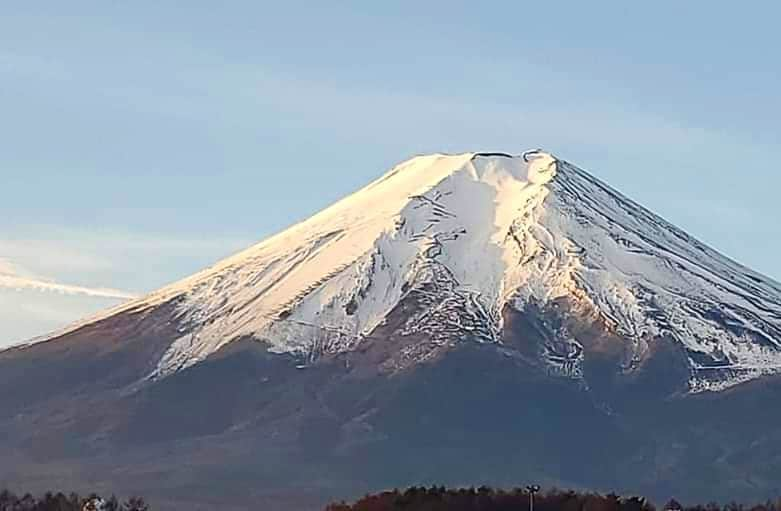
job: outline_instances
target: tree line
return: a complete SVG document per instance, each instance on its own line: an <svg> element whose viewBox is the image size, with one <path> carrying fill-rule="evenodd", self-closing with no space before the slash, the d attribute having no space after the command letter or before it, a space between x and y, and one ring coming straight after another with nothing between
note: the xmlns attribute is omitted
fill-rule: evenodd
<svg viewBox="0 0 781 511"><path fill-rule="evenodd" d="M612 493L604 495L598 493L569 491L554 489L534 494L532 510L530 494L522 488L506 490L488 487L451 489L440 486L427 487L412 487L405 490L394 490L366 496L352 503L340 502L327 505L325 511L781 511L781 500L748 506L734 502L724 505L714 503L684 506L673 500L657 508L645 498L636 496L624 497ZM95 494L83 496L76 493L48 492L40 496L34 496L28 493L19 495L4 489L0 494L0 511L151 511L150 507L141 497L132 497L121 502L114 496L104 499Z"/></svg>
<svg viewBox="0 0 781 511"><path fill-rule="evenodd" d="M394 490L366 496L351 504L343 502L328 505L325 511L531 511L531 496L522 488L507 490L496 489L488 487L451 489L435 486L433 487L412 487L406 490ZM781 501L747 506L733 502L725 505L713 503L705 505L683 506L673 499L663 506L657 508L645 498L636 496L624 497L612 493L605 495L589 492L580 492L552 489L545 492L535 494L533 500L533 511L781 511Z"/></svg>
<svg viewBox="0 0 781 511"><path fill-rule="evenodd" d="M104 499L95 494L84 496L74 493L65 494L61 492L48 492L40 496L34 496L29 493L18 495L8 490L2 490L0 494L0 511L152 511L149 506L141 497L133 497L121 502L114 496Z"/></svg>

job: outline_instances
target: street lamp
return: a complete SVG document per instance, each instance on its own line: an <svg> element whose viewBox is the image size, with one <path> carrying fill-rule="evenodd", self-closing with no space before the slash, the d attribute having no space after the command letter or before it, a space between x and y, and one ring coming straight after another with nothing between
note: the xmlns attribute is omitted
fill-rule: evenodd
<svg viewBox="0 0 781 511"><path fill-rule="evenodd" d="M534 511L534 495L540 491L540 485L526 485L525 490L529 495L529 511Z"/></svg>

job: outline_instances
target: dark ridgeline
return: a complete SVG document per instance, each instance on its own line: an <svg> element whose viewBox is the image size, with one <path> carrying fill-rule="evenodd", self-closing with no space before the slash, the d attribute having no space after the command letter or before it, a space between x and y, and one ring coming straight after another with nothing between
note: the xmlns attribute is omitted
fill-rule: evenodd
<svg viewBox="0 0 781 511"><path fill-rule="evenodd" d="M104 500L95 494L84 496L72 492L68 494L48 492L41 496L34 496L30 494L18 495L8 490L2 490L0 494L0 511L151 511L150 507L141 497L131 497L121 503L114 495Z"/></svg>
<svg viewBox="0 0 781 511"><path fill-rule="evenodd" d="M366 496L351 504L343 502L328 505L325 511L530 511L530 500L528 492L521 488L508 490L494 489L489 487L448 489L444 487L412 487L404 491L394 490ZM781 501L748 506L732 502L726 505L711 503L705 505L683 506L673 499L659 509L641 497L622 497L611 493L607 495L553 489L534 495L533 511L781 511Z"/></svg>

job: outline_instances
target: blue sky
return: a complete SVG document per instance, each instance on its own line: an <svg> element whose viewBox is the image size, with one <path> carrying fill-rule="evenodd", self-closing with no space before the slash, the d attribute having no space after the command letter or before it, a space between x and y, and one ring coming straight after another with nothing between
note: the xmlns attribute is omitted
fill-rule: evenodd
<svg viewBox="0 0 781 511"><path fill-rule="evenodd" d="M139 294L186 275L315 212L413 154L440 151L497 150L516 152L539 146L584 167L619 190L737 260L779 280L777 255L781 250L781 204L778 199L781 107L781 40L776 26L781 10L774 2L482 2L173 2L129 2L4 2L0 9L0 264L27 276L82 286L108 287ZM0 289L0 343L40 333L114 302L80 294Z"/></svg>

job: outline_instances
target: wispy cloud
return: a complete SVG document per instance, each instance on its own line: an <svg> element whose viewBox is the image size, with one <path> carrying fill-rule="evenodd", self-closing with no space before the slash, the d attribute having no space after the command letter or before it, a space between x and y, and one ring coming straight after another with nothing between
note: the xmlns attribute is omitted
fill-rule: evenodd
<svg viewBox="0 0 781 511"><path fill-rule="evenodd" d="M0 349L11 344L56 330L80 319L186 276L252 244L254 240L228 237L176 237L157 234L76 229L56 226L18 225L5 231L0 242Z"/></svg>
<svg viewBox="0 0 781 511"><path fill-rule="evenodd" d="M39 277L7 260L0 259L0 287L19 290L28 289L43 292L52 292L69 295L81 295L94 297L120 299L130 299L136 297L133 294L115 289L99 287L90 287L60 283Z"/></svg>
<svg viewBox="0 0 781 511"><path fill-rule="evenodd" d="M168 236L159 234L107 231L98 229L84 230L55 226L25 225L4 233L6 239L0 239L0 275L6 274L40 281L72 284L91 289L109 287L123 290L122 295L143 294L190 274L252 244L255 240L214 236L209 238Z"/></svg>
<svg viewBox="0 0 781 511"><path fill-rule="evenodd" d="M133 299L135 295L118 290L107 288L91 288L45 281L28 279L10 275L0 275L0 287L15 289L31 289L46 292L56 292L64 294L83 295L97 297L123 299Z"/></svg>

